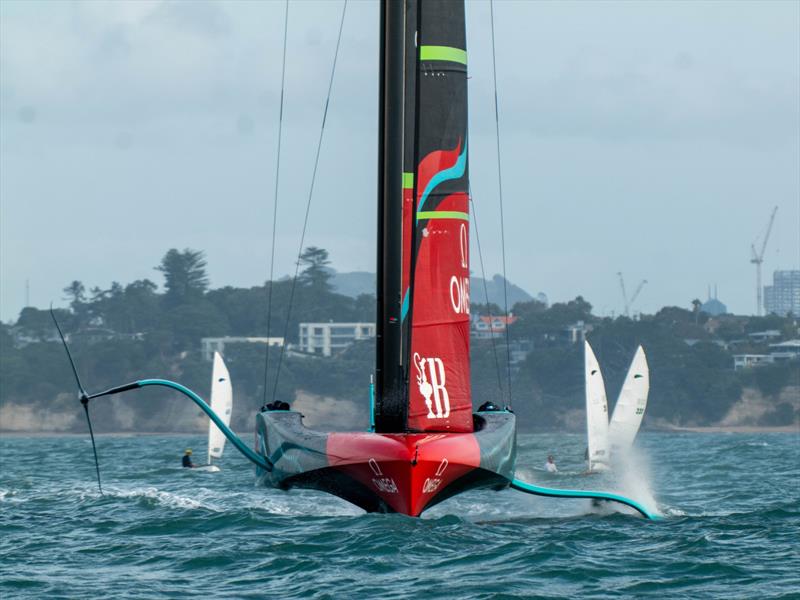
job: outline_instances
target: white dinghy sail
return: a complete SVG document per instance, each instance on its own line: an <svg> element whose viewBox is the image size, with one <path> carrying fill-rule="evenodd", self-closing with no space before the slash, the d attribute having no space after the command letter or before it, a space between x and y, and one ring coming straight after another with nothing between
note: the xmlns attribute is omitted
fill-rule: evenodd
<svg viewBox="0 0 800 600"><path fill-rule="evenodd" d="M646 407L649 393L649 369L644 350L640 344L637 349L625 379L617 401L609 424L608 437L612 456L627 452L632 445L640 427Z"/></svg>
<svg viewBox="0 0 800 600"><path fill-rule="evenodd" d="M210 407L220 418L227 427L230 422L232 407L232 386L228 370L220 354L215 351L213 361L213 369L210 402ZM226 439L225 435L213 422L209 420L208 451L208 465L212 465L212 459L218 459L222 457Z"/></svg>
<svg viewBox="0 0 800 600"><path fill-rule="evenodd" d="M589 472L609 470L609 462L608 429L609 431L607 400L604 383L599 364L588 342L585 342L585 381L586 403L588 448L587 453L588 468Z"/></svg>

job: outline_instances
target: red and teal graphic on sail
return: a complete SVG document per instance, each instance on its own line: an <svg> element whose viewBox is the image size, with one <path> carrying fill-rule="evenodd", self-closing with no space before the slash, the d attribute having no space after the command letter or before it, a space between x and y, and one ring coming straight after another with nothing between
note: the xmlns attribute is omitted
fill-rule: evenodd
<svg viewBox="0 0 800 600"><path fill-rule="evenodd" d="M437 188L445 182L462 179L466 171L467 159L467 149L465 144L462 150L460 139L457 147L452 150L443 150L431 152L420 163L418 169L418 183L417 188L419 196L417 210L417 220L424 218L420 213L424 214L431 209L435 208L429 201Z"/></svg>
<svg viewBox="0 0 800 600"><path fill-rule="evenodd" d="M412 333L409 369L409 398L408 429L419 431L472 431L472 406L470 388L469 348L469 217L466 178L467 155L466 146L459 141L455 149L432 151L421 160L417 173L416 243L414 268Z"/></svg>
<svg viewBox="0 0 800 600"><path fill-rule="evenodd" d="M466 144L462 150L460 139L456 149L435 151L426 156L420 163L418 171L418 205L416 211L417 222L431 218L462 218L468 221L468 199L465 192L463 196L463 206L457 201L451 210L440 202L435 215L427 208L433 208L429 200L438 186L445 182L464 178L467 162L467 151ZM404 249L411 251L410 233L413 208L410 204L413 198L413 174L404 174L404 205L403 216L404 238ZM409 278L404 268L403 281L403 297L401 318L405 320L410 305L409 290ZM418 239L418 249L422 240ZM409 262L403 265L407 268Z"/></svg>

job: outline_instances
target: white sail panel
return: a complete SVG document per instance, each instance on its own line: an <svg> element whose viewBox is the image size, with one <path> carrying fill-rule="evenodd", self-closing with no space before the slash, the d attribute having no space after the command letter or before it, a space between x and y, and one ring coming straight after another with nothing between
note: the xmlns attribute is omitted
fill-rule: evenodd
<svg viewBox="0 0 800 600"><path fill-rule="evenodd" d="M232 411L232 386L228 370L220 354L216 352L214 353L210 405L211 409L218 415L225 425L229 425ZM224 435L214 423L210 420L209 425L208 448L208 463L211 464L211 458L221 458L226 440Z"/></svg>
<svg viewBox="0 0 800 600"><path fill-rule="evenodd" d="M649 393L649 368L643 348L639 346L635 354L623 384L610 421L608 437L612 454L619 452L626 452L632 445L640 427L646 407Z"/></svg>
<svg viewBox="0 0 800 600"><path fill-rule="evenodd" d="M590 471L605 470L609 467L608 426L608 412L607 401L604 383L599 364L588 342L585 342L585 380L588 452L588 466Z"/></svg>

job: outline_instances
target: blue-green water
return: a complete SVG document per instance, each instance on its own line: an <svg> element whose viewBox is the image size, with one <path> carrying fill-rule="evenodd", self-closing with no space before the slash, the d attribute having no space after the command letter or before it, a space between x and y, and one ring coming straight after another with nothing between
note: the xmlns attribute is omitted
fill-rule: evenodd
<svg viewBox="0 0 800 600"><path fill-rule="evenodd" d="M656 502L665 518L657 523L606 509L594 514L588 501L536 498L513 491L469 493L442 503L417 520L395 515L367 515L337 499L314 492L283 492L255 487L252 468L231 448L222 461L223 472L211 474L179 468L183 448L193 446L196 459L203 457L202 437L99 437L98 444L106 496L97 494L89 440L82 437L0 438L0 597L91 597L144 598L162 597L479 598L661 596L667 598L800 598L800 438L795 434L645 434L639 436L640 474L615 483L605 476L582 477L583 438L574 434L521 435L518 471L522 478L554 487L623 487L644 502ZM548 452L555 453L562 474L546 476L541 465Z"/></svg>

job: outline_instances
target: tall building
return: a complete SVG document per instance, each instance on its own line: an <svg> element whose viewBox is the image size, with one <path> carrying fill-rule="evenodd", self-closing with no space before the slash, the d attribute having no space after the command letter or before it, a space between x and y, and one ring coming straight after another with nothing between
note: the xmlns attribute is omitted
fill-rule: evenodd
<svg viewBox="0 0 800 600"><path fill-rule="evenodd" d="M773 272L773 285L769 286L764 286L764 306L767 314L776 314L781 316L785 316L790 313L795 316L800 316L800 270L778 270Z"/></svg>

